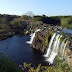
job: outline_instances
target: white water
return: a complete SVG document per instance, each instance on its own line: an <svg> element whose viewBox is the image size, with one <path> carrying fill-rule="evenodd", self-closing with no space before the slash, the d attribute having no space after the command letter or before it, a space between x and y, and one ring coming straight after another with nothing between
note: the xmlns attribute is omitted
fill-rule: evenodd
<svg viewBox="0 0 72 72"><path fill-rule="evenodd" d="M49 64L53 64L53 62L55 58L58 54L58 50L60 47L61 52L62 50L63 55L68 41L67 40L65 44L65 40L66 40L65 38L62 42L62 44L60 44L60 38L63 36L55 33L54 33L50 41L49 46L45 55L42 56L46 57L46 60L44 60L49 62ZM32 43L35 36L36 32L40 31L40 29L37 29L31 36L31 37L30 41L27 41L27 43L31 44Z"/></svg>
<svg viewBox="0 0 72 72"><path fill-rule="evenodd" d="M66 40L65 38L62 42L60 49L63 53L64 44L65 46L65 40Z"/></svg>
<svg viewBox="0 0 72 72"><path fill-rule="evenodd" d="M51 52L50 57L47 59L45 60L48 61L51 65L53 63L54 59L58 54L58 49L59 43L59 39L58 39L60 35L57 35L54 42L52 51Z"/></svg>
<svg viewBox="0 0 72 72"><path fill-rule="evenodd" d="M40 29L37 29L31 36L31 37L30 41L28 41L25 43L31 44L32 43L35 36L36 32L40 31Z"/></svg>
<svg viewBox="0 0 72 72"><path fill-rule="evenodd" d="M63 51L63 55L65 50L65 49L68 42L68 39L64 45Z"/></svg>
<svg viewBox="0 0 72 72"><path fill-rule="evenodd" d="M48 50L47 48L47 53L43 56L46 57L47 57L45 61L48 61L50 63L48 64L53 64L53 62L55 58L58 54L59 47L62 51L62 53L64 53L66 46L68 41L67 40L65 44L65 40L66 40L65 38L60 46L60 37L61 39L62 35L57 34L57 36L55 32L51 39L49 45Z"/></svg>
<svg viewBox="0 0 72 72"><path fill-rule="evenodd" d="M44 57L48 57L49 53L50 55L51 48L54 38L56 35L56 33L54 33L50 41L49 46L47 50L47 52L44 56Z"/></svg>

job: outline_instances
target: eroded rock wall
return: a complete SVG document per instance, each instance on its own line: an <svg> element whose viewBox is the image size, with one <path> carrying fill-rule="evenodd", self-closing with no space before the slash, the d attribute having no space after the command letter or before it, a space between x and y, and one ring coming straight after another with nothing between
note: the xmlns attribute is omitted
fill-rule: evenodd
<svg viewBox="0 0 72 72"><path fill-rule="evenodd" d="M31 48L43 54L44 53L46 52L46 48L47 49L51 38L54 32L49 30L41 30L41 31L36 33L35 37L31 45ZM64 55L67 61L67 63L72 69L72 39L70 39L69 42L69 44L67 44Z"/></svg>

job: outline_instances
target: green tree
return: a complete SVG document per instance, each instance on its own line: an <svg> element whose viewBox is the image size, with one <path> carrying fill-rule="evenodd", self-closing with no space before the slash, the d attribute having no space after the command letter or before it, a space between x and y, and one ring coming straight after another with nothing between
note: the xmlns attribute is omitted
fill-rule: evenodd
<svg viewBox="0 0 72 72"><path fill-rule="evenodd" d="M22 15L21 18L27 20L29 19L29 16L25 15Z"/></svg>

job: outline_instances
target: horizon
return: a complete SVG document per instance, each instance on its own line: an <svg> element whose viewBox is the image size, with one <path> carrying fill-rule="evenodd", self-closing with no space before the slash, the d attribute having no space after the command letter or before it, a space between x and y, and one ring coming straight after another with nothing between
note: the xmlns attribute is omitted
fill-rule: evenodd
<svg viewBox="0 0 72 72"><path fill-rule="evenodd" d="M47 0L43 1L39 0L38 2L38 0L34 1L35 0L29 0L31 1L27 0L26 1L24 0L19 0L21 1L15 0L11 0L13 1L7 0L5 1L3 0L0 2L0 14L16 15L20 15L19 16L26 14L28 11L32 11L34 15L43 15L43 14L47 16L72 16L72 3L71 5L72 1L70 0L59 0L61 1L56 0L52 1L53 0Z"/></svg>
<svg viewBox="0 0 72 72"><path fill-rule="evenodd" d="M0 15L15 15L15 16L21 16L21 15L15 15L15 14L2 14L0 13ZM57 15L57 16L72 16L72 15ZM47 17L53 17L56 16L55 14L54 16L48 16L46 15ZM42 16L42 15L39 15L39 16ZM25 14L22 14L25 15ZM33 15L36 16L36 15ZM45 14L44 14L45 15Z"/></svg>

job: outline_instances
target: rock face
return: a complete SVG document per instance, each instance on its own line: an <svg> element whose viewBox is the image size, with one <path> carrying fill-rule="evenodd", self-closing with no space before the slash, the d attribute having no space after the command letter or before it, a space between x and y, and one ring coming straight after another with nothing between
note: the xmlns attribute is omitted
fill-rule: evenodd
<svg viewBox="0 0 72 72"><path fill-rule="evenodd" d="M41 31L36 33L35 37L31 45L31 48L36 50L37 51L38 51L43 54L44 52L45 54L47 47L48 49L49 42L51 38L51 36L52 36L54 32L53 31L45 30L41 30Z"/></svg>
<svg viewBox="0 0 72 72"><path fill-rule="evenodd" d="M34 39L33 43L31 45L32 48L36 50L42 52L40 53L44 53L44 52L46 48L46 46L41 43L43 42L39 39Z"/></svg>
<svg viewBox="0 0 72 72"><path fill-rule="evenodd" d="M48 30L43 30L41 31L36 33L35 37L31 45L31 48L35 50L35 51L39 51L38 52L43 54L44 53L46 52L46 48L47 49L51 38L53 34L53 32L49 30L47 31ZM67 61L67 63L72 69L72 38L71 40L70 38L69 43L66 47L64 55ZM64 38L63 37L63 39L64 39Z"/></svg>
<svg viewBox="0 0 72 72"><path fill-rule="evenodd" d="M67 61L67 63L71 68L72 70L72 39L71 37L70 42L65 51L65 55L64 55Z"/></svg>
<svg viewBox="0 0 72 72"><path fill-rule="evenodd" d="M66 48L65 53L65 55L64 55L67 61L67 63L72 69L72 51L68 48Z"/></svg>
<svg viewBox="0 0 72 72"><path fill-rule="evenodd" d="M39 53L44 53L48 46L48 41L47 37L49 33L48 32L48 31L43 30L41 31L36 33L35 37L31 45L31 48L36 49L34 50L41 52Z"/></svg>

